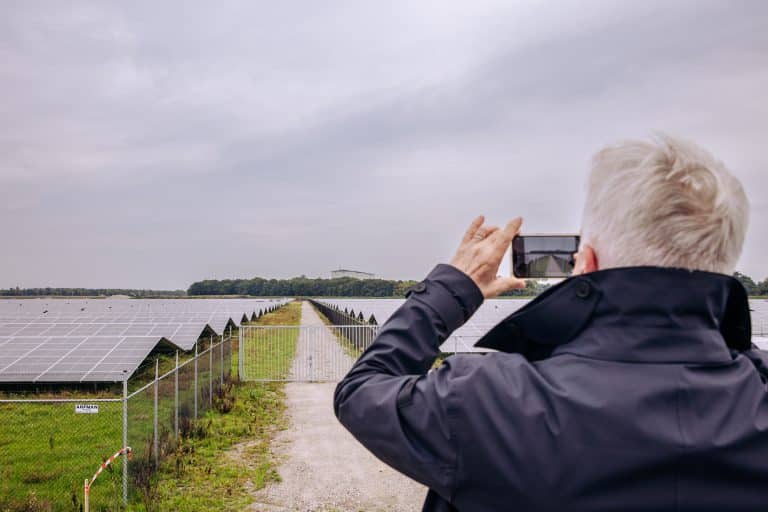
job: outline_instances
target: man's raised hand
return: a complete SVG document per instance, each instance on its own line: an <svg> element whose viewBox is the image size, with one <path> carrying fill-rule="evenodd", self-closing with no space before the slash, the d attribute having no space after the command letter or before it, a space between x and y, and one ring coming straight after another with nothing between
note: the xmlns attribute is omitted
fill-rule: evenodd
<svg viewBox="0 0 768 512"><path fill-rule="evenodd" d="M472 222L465 234L451 264L469 276L479 288L485 298L492 298L506 291L525 287L525 282L513 276L498 276L498 270L502 259L512 240L519 232L523 220L519 217L509 222L503 230L493 226L483 226L485 218L481 215Z"/></svg>

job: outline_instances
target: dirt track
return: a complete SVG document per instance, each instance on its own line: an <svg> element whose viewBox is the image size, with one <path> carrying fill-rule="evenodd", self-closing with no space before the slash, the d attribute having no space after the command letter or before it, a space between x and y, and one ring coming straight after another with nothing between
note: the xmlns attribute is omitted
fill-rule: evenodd
<svg viewBox="0 0 768 512"><path fill-rule="evenodd" d="M364 449L337 421L332 410L333 383L288 383L286 388L287 411L290 427L278 433L273 443L274 454L280 461L278 470L283 482L271 485L255 494L257 502L248 510L259 511L290 511L313 512L318 511L368 512L419 511L426 492L425 488L389 468ZM323 322L307 302L302 305L302 325L316 325Z"/></svg>

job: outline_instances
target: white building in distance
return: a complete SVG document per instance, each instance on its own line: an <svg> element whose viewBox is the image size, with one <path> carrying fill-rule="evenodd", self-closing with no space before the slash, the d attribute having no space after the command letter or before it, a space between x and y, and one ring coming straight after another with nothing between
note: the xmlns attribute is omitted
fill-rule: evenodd
<svg viewBox="0 0 768 512"><path fill-rule="evenodd" d="M346 269L339 269L331 271L331 278L338 278L349 277L357 279L375 279L376 277L374 274L366 272L352 270Z"/></svg>

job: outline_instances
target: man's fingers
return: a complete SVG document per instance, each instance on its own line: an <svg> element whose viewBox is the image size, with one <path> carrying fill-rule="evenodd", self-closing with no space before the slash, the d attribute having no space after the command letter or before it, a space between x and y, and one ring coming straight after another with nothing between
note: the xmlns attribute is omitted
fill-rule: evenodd
<svg viewBox="0 0 768 512"><path fill-rule="evenodd" d="M490 226L486 228L481 228L482 233L483 235L483 239L486 239L490 237L499 231L500 228L497 226Z"/></svg>
<svg viewBox="0 0 768 512"><path fill-rule="evenodd" d="M508 222L504 229L498 232L494 238L494 243L505 244L510 243L515 236L519 233L520 228L522 224L522 217L518 217Z"/></svg>
<svg viewBox="0 0 768 512"><path fill-rule="evenodd" d="M488 241L494 234L498 232L500 228L497 226L481 226L475 233L475 234L471 240L471 242L475 248L480 244L484 243L488 243Z"/></svg>
<svg viewBox="0 0 768 512"><path fill-rule="evenodd" d="M504 238L507 243L511 242L514 237L519 233L523 220L521 217L517 217L508 223L503 231Z"/></svg>
<svg viewBox="0 0 768 512"><path fill-rule="evenodd" d="M508 223L503 230L497 232L493 237L492 241L494 248L493 252L495 257L501 259L506 251L513 238L519 233L522 222L522 218L518 217Z"/></svg>
<svg viewBox="0 0 768 512"><path fill-rule="evenodd" d="M462 240L464 243L472 241L473 238L478 230L482 225L485 219L483 215L480 215L472 221L464 236Z"/></svg>

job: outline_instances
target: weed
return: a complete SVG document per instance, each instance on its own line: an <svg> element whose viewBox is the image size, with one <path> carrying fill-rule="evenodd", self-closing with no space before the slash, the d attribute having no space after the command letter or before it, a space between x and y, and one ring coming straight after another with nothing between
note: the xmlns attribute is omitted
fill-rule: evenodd
<svg viewBox="0 0 768 512"><path fill-rule="evenodd" d="M218 413L225 414L229 413L234 408L236 397L233 388L233 383L231 382L226 382L221 386L215 389L213 401L214 408Z"/></svg>
<svg viewBox="0 0 768 512"><path fill-rule="evenodd" d="M129 466L131 474L131 481L134 487L139 493L142 502L147 512L153 511L156 503L156 487L152 479L156 469L154 459L154 443L151 437L144 442L144 448L140 457L135 457Z"/></svg>
<svg viewBox="0 0 768 512"><path fill-rule="evenodd" d="M7 512L52 512L54 509L52 503L46 500L41 500L33 491L24 498L20 500L15 499L10 501L0 502L0 510Z"/></svg>

